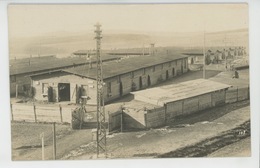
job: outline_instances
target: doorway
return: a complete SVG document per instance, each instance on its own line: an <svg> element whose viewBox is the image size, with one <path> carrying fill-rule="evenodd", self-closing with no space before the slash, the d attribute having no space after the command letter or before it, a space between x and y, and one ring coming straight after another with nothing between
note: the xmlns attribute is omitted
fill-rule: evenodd
<svg viewBox="0 0 260 168"><path fill-rule="evenodd" d="M140 75L139 80L139 88L142 89L142 77Z"/></svg>
<svg viewBox="0 0 260 168"><path fill-rule="evenodd" d="M172 75L174 78L175 74L175 68L172 68Z"/></svg>
<svg viewBox="0 0 260 168"><path fill-rule="evenodd" d="M151 85L151 80L149 74L147 78L147 84L149 88Z"/></svg>
<svg viewBox="0 0 260 168"><path fill-rule="evenodd" d="M167 81L169 77L169 73L167 69L166 74L166 79Z"/></svg>
<svg viewBox="0 0 260 168"><path fill-rule="evenodd" d="M70 101L70 84L68 83L59 83L58 85L58 89L59 101Z"/></svg>
<svg viewBox="0 0 260 168"><path fill-rule="evenodd" d="M194 64L194 60L195 59L191 58L191 64Z"/></svg>

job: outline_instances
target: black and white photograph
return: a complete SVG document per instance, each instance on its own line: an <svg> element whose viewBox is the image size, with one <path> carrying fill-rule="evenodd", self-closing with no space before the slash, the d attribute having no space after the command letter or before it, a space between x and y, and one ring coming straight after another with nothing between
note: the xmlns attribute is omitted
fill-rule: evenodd
<svg viewBox="0 0 260 168"><path fill-rule="evenodd" d="M249 71L250 67L249 36L249 9L247 3L211 3L161 4L8 4L9 88L10 101L11 153L13 161L124 159L227 158L238 158L251 157L252 153L251 134L250 85Z"/></svg>

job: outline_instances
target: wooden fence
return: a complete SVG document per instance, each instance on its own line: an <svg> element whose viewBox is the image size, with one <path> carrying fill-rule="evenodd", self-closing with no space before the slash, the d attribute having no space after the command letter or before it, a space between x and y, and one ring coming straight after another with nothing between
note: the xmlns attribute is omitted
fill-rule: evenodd
<svg viewBox="0 0 260 168"><path fill-rule="evenodd" d="M67 123L71 123L72 117L72 112L76 107L68 107L44 105L30 105L15 103L17 104L11 104L11 117L12 121L40 122L48 122ZM129 119L129 114L122 111L122 109L117 110L119 111L108 114L108 126L109 132L118 131L123 131L124 127L127 128L126 124ZM163 110L159 110L160 112L145 114L143 113L147 127L156 127L161 125L172 117L182 114L176 113L176 115L171 116L169 112L163 106ZM225 93L225 103L232 103L240 101L250 99L250 91L249 87L244 87L242 88L229 88ZM90 123L92 122L96 122L96 112L91 112L85 115L84 122ZM172 113L174 109L178 111L183 108L179 108L175 103L171 111ZM133 114L130 116L134 116ZM137 115L140 116L140 114ZM196 103L199 104L201 103ZM134 124L136 123L131 123Z"/></svg>
<svg viewBox="0 0 260 168"><path fill-rule="evenodd" d="M226 92L226 96L225 103L232 103L244 100L246 100L250 99L250 90L249 86L247 87L240 87L242 88L237 87L233 88L229 88Z"/></svg>
<svg viewBox="0 0 260 168"><path fill-rule="evenodd" d="M117 110L119 111L113 113L109 113L108 129L109 132L121 131L122 133L123 127L123 113L122 109Z"/></svg>
<svg viewBox="0 0 260 168"><path fill-rule="evenodd" d="M48 122L67 123L71 123L72 115L71 113L74 108L70 107L54 106L35 105L29 105L21 104L15 103L17 104L11 104L11 120L13 121L17 121L36 122Z"/></svg>

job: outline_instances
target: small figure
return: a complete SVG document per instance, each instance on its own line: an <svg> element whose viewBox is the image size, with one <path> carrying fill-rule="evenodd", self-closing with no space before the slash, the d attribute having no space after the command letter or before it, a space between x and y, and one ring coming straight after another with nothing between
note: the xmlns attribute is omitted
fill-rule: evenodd
<svg viewBox="0 0 260 168"><path fill-rule="evenodd" d="M238 79L239 78L239 74L237 70L236 71L235 69L234 74L232 78L237 78Z"/></svg>

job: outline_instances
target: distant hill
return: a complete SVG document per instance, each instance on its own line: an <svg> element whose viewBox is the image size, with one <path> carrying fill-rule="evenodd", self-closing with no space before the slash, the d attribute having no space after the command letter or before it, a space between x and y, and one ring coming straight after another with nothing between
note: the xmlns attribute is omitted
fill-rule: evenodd
<svg viewBox="0 0 260 168"><path fill-rule="evenodd" d="M49 33L43 36L14 39L9 39L10 54L10 58L29 57L35 57L39 55L55 55L59 57L69 56L71 54L75 51L80 50L91 50L95 49L94 32L86 33L52 32L54 33ZM156 47L174 46L175 47L184 47L188 48L201 47L203 44L203 32L177 33L179 32L132 32L114 33L104 31L103 34L102 45L102 49L107 49L132 48L136 48L149 47L149 43L155 43ZM206 32L206 46L211 47L224 45L231 46L248 46L248 29L238 29L240 30L235 30L216 32ZM226 41L226 44L223 42Z"/></svg>

